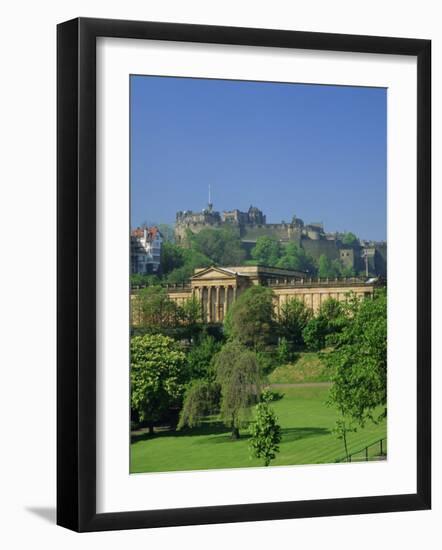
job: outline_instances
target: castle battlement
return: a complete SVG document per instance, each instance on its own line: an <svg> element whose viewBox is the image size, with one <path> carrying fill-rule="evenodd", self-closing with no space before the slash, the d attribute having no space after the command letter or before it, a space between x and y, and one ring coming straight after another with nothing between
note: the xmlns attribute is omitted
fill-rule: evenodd
<svg viewBox="0 0 442 550"><path fill-rule="evenodd" d="M272 223L267 223L266 215L258 208L252 205L246 212L235 209L228 211L219 212L213 209L213 205L209 203L207 207L200 212L195 212L191 210L177 212L176 217L175 235L177 242L181 243L185 241L187 228L196 233L205 228L234 227L238 229L243 240L253 242L259 237L267 234L283 241L299 241L302 235L315 239L323 237L324 233L322 223L312 223L306 226L303 220L294 216L290 222Z"/></svg>

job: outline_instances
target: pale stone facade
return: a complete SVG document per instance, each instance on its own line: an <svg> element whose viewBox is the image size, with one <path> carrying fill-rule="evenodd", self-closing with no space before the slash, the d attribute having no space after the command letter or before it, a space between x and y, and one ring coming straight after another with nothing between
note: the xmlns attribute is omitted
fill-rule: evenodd
<svg viewBox="0 0 442 550"><path fill-rule="evenodd" d="M181 305L192 296L196 297L201 304L204 320L209 323L222 323L231 305L243 291L253 285L261 284L273 290L275 311L279 313L282 305L287 301L293 299L301 300L316 313L320 308L322 303L330 297L340 301L346 300L350 292L362 299L373 295L375 288L383 284L377 279L371 279L367 280L354 278L335 280L322 279L322 280L306 278L304 273L294 271L260 266L243 266L239 267L213 267L196 269L194 275L186 285L169 285L168 290L169 298Z"/></svg>

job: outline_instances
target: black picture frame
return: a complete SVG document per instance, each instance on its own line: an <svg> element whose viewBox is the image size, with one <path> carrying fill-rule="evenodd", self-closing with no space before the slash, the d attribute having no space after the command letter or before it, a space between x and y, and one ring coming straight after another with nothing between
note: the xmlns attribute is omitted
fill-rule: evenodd
<svg viewBox="0 0 442 550"><path fill-rule="evenodd" d="M431 504L431 384L430 361L431 209L431 40L331 34L309 32L82 18L58 24L57 33L58 58L57 63L57 140L58 219L57 314L58 318L57 357L57 524L78 532L311 517L430 509ZM96 246L96 37L108 37L189 42L403 55L417 58L417 388L417 493L367 497L167 509L97 514L96 506Z"/></svg>

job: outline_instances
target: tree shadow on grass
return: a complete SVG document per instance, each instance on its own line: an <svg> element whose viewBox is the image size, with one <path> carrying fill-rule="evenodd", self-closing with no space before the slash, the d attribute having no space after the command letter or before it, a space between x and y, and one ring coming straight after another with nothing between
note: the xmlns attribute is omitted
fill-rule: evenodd
<svg viewBox="0 0 442 550"><path fill-rule="evenodd" d="M214 421L209 422L204 422L199 426L192 428L185 428L181 430L166 429L154 432L154 434L145 433L131 436L131 443L161 438L174 437L197 436L204 436L224 434L230 430L222 422Z"/></svg>
<svg viewBox="0 0 442 550"><path fill-rule="evenodd" d="M233 443L242 441L250 439L251 435L248 432L247 428L240 429L239 438L232 438L230 430L224 426L224 430L223 430L222 434L211 437L206 438L202 443L224 443L228 442Z"/></svg>
<svg viewBox="0 0 442 550"><path fill-rule="evenodd" d="M313 428L285 428L281 429L281 443L288 443L292 441L297 441L301 439L305 439L308 437L317 437L323 435L328 435L332 432L326 428ZM232 439L229 432L226 435L226 428L224 428L223 435L217 435L213 437L204 438L204 443L210 442L215 443L222 443L239 441L243 441L251 438L251 436L248 432L247 428L243 428L238 439Z"/></svg>
<svg viewBox="0 0 442 550"><path fill-rule="evenodd" d="M307 438L328 435L331 433L329 429L317 427L300 427L298 428L289 428L281 429L281 433L282 437L281 441L282 443L295 441ZM204 443L211 442L216 443L220 443L240 441L249 440L251 436L246 427L240 430L240 437L237 439L232 439L228 428L221 424L222 428L221 433L215 434L209 432L205 435L213 435L213 437L205 438Z"/></svg>
<svg viewBox="0 0 442 550"><path fill-rule="evenodd" d="M311 437L314 437L328 435L332 432L328 429L319 427L299 427L297 428L286 428L281 430L282 439L281 441L282 443L291 442Z"/></svg>
<svg viewBox="0 0 442 550"><path fill-rule="evenodd" d="M232 439L230 433L230 429L219 421L204 422L201 426L179 430L165 429L157 431L153 435L146 433L131 436L131 443L152 440L160 438L195 436L205 436L204 443L210 442L219 443L242 441L250 439L247 427L240 430L240 437L237 439ZM295 428L285 428L281 429L282 443L291 442L307 438L328 435L331 433L329 429L317 427L299 427Z"/></svg>

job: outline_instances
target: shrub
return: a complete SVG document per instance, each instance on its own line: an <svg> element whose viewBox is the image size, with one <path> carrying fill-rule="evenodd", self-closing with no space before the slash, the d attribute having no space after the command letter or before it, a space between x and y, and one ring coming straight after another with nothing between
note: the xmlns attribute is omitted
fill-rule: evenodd
<svg viewBox="0 0 442 550"><path fill-rule="evenodd" d="M281 431L280 427L277 423L277 418L273 410L269 405L273 398L271 392L264 391L261 396L260 401L255 408L256 414L255 421L252 423L250 431L251 433L250 448L252 456L258 458L263 458L265 467L269 465L279 451L279 444L281 440Z"/></svg>
<svg viewBox="0 0 442 550"><path fill-rule="evenodd" d="M293 355L291 348L286 338L282 337L278 342L277 353L278 362L281 363L286 363L290 361Z"/></svg>

